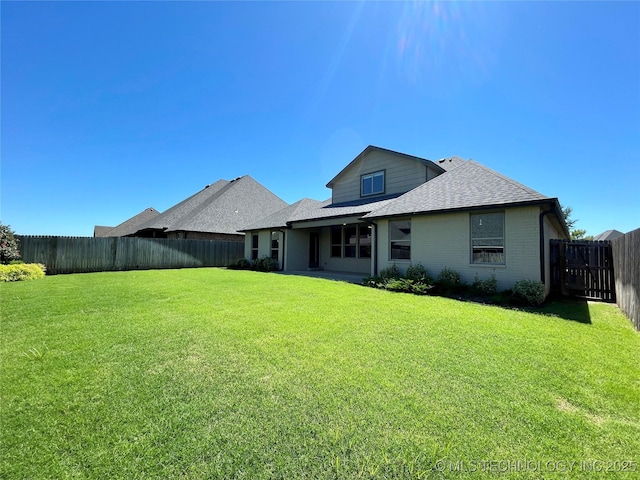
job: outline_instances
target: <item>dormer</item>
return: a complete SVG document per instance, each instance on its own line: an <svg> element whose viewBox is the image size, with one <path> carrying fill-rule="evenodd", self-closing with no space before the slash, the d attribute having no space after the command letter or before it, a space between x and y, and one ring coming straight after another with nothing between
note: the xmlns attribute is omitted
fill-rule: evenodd
<svg viewBox="0 0 640 480"><path fill-rule="evenodd" d="M373 146L369 146L329 182L326 186L332 190L332 205L358 201L366 203L383 199L396 197L407 192L445 172L448 169L429 160Z"/></svg>

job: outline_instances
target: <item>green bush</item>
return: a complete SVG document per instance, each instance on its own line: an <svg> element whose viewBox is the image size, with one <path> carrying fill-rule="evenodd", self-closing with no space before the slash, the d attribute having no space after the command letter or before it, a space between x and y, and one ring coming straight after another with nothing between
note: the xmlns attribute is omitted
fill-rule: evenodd
<svg viewBox="0 0 640 480"><path fill-rule="evenodd" d="M46 269L44 265L40 264L23 264L4 265L0 264L0 282L7 282L39 279L44 277Z"/></svg>
<svg viewBox="0 0 640 480"><path fill-rule="evenodd" d="M379 276L369 276L364 278L363 277L362 285L374 288L381 288L380 285L383 281L381 277Z"/></svg>
<svg viewBox="0 0 640 480"><path fill-rule="evenodd" d="M447 267L443 268L437 278L435 283L439 291L445 294L450 294L459 291L463 286L459 272L456 271Z"/></svg>
<svg viewBox="0 0 640 480"><path fill-rule="evenodd" d="M253 264L253 269L257 271L267 272L276 271L278 270L278 261L270 257L265 256L265 257L255 260Z"/></svg>
<svg viewBox="0 0 640 480"><path fill-rule="evenodd" d="M424 266L420 263L413 265L413 264L408 267L405 277L408 279L413 280L419 282L428 283L432 283L427 271Z"/></svg>
<svg viewBox="0 0 640 480"><path fill-rule="evenodd" d="M19 260L21 257L19 251L19 241L15 238L14 233L8 225L4 225L0 222L0 264L7 264L12 261Z"/></svg>
<svg viewBox="0 0 640 480"><path fill-rule="evenodd" d="M375 288L383 289L396 292L402 292L423 295L428 294L433 285L427 274L426 269L421 265L410 266L407 270L407 275L403 277L394 263L392 266L382 269L379 276L367 277L363 279L363 285Z"/></svg>
<svg viewBox="0 0 640 480"><path fill-rule="evenodd" d="M244 258L241 258L230 264L227 268L235 270L248 270L252 268L251 262Z"/></svg>
<svg viewBox="0 0 640 480"><path fill-rule="evenodd" d="M535 306L541 305L544 301L545 296L544 293L544 285L539 281L529 280L528 279L517 281L513 288L513 297L516 302L517 303Z"/></svg>
<svg viewBox="0 0 640 480"><path fill-rule="evenodd" d="M402 277L402 275L394 263L392 266L385 268L380 271L380 278L384 280L394 279L398 279Z"/></svg>
<svg viewBox="0 0 640 480"><path fill-rule="evenodd" d="M477 293L481 295L494 295L497 291L497 281L495 273L492 273L488 278L484 280L480 280L477 273L471 287L473 292Z"/></svg>
<svg viewBox="0 0 640 480"><path fill-rule="evenodd" d="M400 278L396 279L389 279L382 282L380 288L382 288L390 291L410 293L421 295L426 295L433 286L422 281L405 278Z"/></svg>

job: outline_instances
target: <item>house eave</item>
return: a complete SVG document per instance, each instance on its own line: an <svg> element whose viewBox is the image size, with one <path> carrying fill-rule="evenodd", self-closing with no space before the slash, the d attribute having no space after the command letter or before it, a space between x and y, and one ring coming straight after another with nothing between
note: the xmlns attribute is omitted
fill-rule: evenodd
<svg viewBox="0 0 640 480"><path fill-rule="evenodd" d="M388 214L373 215L367 214L363 216L362 220L376 220L386 218L395 218L417 216L421 215L442 214L486 210L532 206L536 206L553 204L555 203L559 205L557 198L544 199L518 202L490 204L450 208L448 209L426 210Z"/></svg>

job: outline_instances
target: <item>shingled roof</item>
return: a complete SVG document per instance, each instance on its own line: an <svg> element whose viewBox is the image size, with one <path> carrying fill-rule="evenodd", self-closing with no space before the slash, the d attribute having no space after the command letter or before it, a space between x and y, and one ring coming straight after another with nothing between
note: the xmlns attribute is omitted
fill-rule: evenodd
<svg viewBox="0 0 640 480"><path fill-rule="evenodd" d="M325 219L361 216L369 212L373 209L379 208L389 203L392 199L364 202L348 202L340 204L332 204L330 199L323 202L305 198L263 219L244 228L243 231L257 230L271 228L283 228L289 226L292 222L301 221L321 220Z"/></svg>
<svg viewBox="0 0 640 480"><path fill-rule="evenodd" d="M200 205L210 199L224 187L231 182L221 179L214 183L206 186L201 190L170 208L155 218L139 226L138 231L149 230L165 230L177 222L186 215L187 215Z"/></svg>
<svg viewBox="0 0 640 480"><path fill-rule="evenodd" d="M310 212L317 210L327 203L307 198L304 198L274 213L251 224L247 227L243 228L243 231L257 230L271 228L285 228L287 224L292 218L307 217Z"/></svg>
<svg viewBox="0 0 640 480"><path fill-rule="evenodd" d="M595 241L610 241L620 237L624 235L624 233L614 229L610 230L608 230L597 235L592 239Z"/></svg>
<svg viewBox="0 0 640 480"><path fill-rule="evenodd" d="M357 215L364 219L368 219L444 211L465 210L498 206L533 204L557 203L557 199L548 197L518 182L488 168L472 160L465 161L457 157L450 157L438 162L446 172L402 195L371 202L361 200L339 204L331 204L330 200L323 202L307 199L301 200L273 214L243 228L243 231L285 227L293 222L345 217Z"/></svg>
<svg viewBox="0 0 640 480"><path fill-rule="evenodd" d="M115 227L97 226L94 227L94 237L118 237L130 235L136 232L139 228L139 226L151 220L160 214L158 211L151 207L146 209Z"/></svg>
<svg viewBox="0 0 640 480"><path fill-rule="evenodd" d="M161 230L165 232L175 232L184 231L229 234L238 234L240 229L287 206L285 202L248 175L230 181L220 180L210 185L171 208L151 221L141 226L139 231L148 230Z"/></svg>
<svg viewBox="0 0 640 480"><path fill-rule="evenodd" d="M555 200L492 170L472 160L469 160L391 201L386 205L376 209L364 216L365 219L441 211L448 211L484 207L547 202Z"/></svg>

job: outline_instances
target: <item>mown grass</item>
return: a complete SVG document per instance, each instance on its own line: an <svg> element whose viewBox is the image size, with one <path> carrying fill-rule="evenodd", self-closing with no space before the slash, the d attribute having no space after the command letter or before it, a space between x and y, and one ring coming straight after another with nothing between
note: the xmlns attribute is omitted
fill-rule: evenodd
<svg viewBox="0 0 640 480"><path fill-rule="evenodd" d="M39 281L0 285L2 320L1 478L493 478L497 475L527 478L591 478L606 472L585 471L591 465L599 468L610 462L627 462L627 473L613 463L607 478L637 476L640 446L640 336L612 304L589 304L589 325L552 316L436 298L397 294L326 280L214 269L194 269L55 276ZM570 468L557 462L580 462Z"/></svg>

